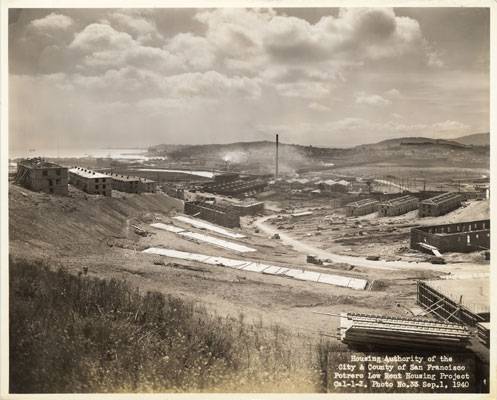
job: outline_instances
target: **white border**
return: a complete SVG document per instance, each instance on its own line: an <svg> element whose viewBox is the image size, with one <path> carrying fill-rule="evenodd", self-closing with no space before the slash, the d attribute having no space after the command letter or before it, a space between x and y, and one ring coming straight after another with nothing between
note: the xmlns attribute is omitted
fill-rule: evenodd
<svg viewBox="0 0 497 400"><path fill-rule="evenodd" d="M0 148L0 225L0 353L0 399L56 399L103 398L136 399L140 398L181 399L231 399L235 397L241 399L312 399L377 398L399 399L426 398L427 394L300 394L154 394L98 395L68 394L46 395L8 395L8 250L9 246L8 235L8 59L8 8L163 8L273 7L383 7L490 7L491 18L490 67L490 133L491 148L490 153L491 181L491 220L495 213L493 188L497 187L495 147L497 146L497 140L492 134L492 128L497 126L496 108L497 104L495 65L497 33L497 0L351 0L335 0L331 1L315 0L270 0L266 1L254 0L203 0L100 0L0 0L1 11L0 15L1 85L0 119L1 123ZM432 394L428 396L443 399L472 399L497 398L497 371L496 364L497 324L493 323L491 333L490 395L474 394ZM497 274L491 269L491 314L496 315ZM497 248L496 229L491 228L491 249Z"/></svg>

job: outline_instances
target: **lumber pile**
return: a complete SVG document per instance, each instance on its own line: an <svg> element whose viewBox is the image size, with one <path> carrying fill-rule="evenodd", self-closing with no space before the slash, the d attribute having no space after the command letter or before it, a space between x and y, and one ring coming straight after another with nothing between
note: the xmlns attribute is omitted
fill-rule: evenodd
<svg viewBox="0 0 497 400"><path fill-rule="evenodd" d="M489 348L490 346L490 323L488 322L480 322L476 324L477 330L477 336L479 341L487 347Z"/></svg>
<svg viewBox="0 0 497 400"><path fill-rule="evenodd" d="M394 347L404 349L434 349L463 348L469 343L470 333L465 326L453 323L434 321L426 319L369 315L353 313L341 313L340 318L340 326L338 330L339 339L346 344L357 346Z"/></svg>

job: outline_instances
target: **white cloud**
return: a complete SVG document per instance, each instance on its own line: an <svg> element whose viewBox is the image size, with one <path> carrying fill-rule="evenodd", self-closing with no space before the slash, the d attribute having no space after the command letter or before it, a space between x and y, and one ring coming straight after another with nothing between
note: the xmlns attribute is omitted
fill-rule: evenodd
<svg viewBox="0 0 497 400"><path fill-rule="evenodd" d="M379 95L375 94L368 94L364 92L360 92L355 94L355 102L358 104L362 104L374 106L385 106L391 104L391 101Z"/></svg>
<svg viewBox="0 0 497 400"><path fill-rule="evenodd" d="M433 129L440 132L455 131L468 131L471 127L466 124L462 123L458 121L449 120L445 120L447 121L440 122L433 125Z"/></svg>
<svg viewBox="0 0 497 400"><path fill-rule="evenodd" d="M385 92L385 95L392 98L399 98L401 95L400 91L394 88Z"/></svg>
<svg viewBox="0 0 497 400"><path fill-rule="evenodd" d="M31 26L39 30L65 30L73 25L74 21L69 17L62 14L52 13L42 18L31 21Z"/></svg>
<svg viewBox="0 0 497 400"><path fill-rule="evenodd" d="M307 98L313 99L327 96L330 92L330 90L327 86L320 82L295 82L293 83L280 83L275 85L276 90L280 95L288 97Z"/></svg>
<svg viewBox="0 0 497 400"><path fill-rule="evenodd" d="M109 25L102 23L93 23L88 25L80 32L76 34L69 48L86 51L91 53L100 50L124 50L136 44L132 37L128 33L116 31Z"/></svg>
<svg viewBox="0 0 497 400"><path fill-rule="evenodd" d="M331 111L331 108L328 107L319 103L313 102L311 103L310 103L308 107L313 110L318 111Z"/></svg>

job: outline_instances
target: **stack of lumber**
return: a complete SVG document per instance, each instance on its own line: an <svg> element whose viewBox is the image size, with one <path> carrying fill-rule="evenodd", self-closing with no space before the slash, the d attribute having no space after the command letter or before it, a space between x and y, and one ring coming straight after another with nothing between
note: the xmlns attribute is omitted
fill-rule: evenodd
<svg viewBox="0 0 497 400"><path fill-rule="evenodd" d="M490 323L488 322L480 322L476 324L477 330L477 336L480 342L484 344L485 346L489 348L490 346Z"/></svg>
<svg viewBox="0 0 497 400"><path fill-rule="evenodd" d="M459 324L415 318L381 316L351 313L342 313L340 319L339 337L342 342L351 345L360 346L393 347L404 349L437 349L460 348L464 347L469 343L470 333L466 327Z"/></svg>

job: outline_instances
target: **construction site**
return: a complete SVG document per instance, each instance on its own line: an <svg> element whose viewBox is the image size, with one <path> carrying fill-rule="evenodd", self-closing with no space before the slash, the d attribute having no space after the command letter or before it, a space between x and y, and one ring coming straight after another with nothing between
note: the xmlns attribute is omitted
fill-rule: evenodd
<svg viewBox="0 0 497 400"><path fill-rule="evenodd" d="M276 137L269 173L253 174L249 166L238 165L220 169L206 169L179 161L136 165L95 164L94 160L80 160L77 167L66 167L39 159L18 161L17 171L11 173L10 198L10 250L12 257L42 258L49 254L75 274L85 267L90 275L127 280L142 290L155 290L200 303L209 310L223 316L235 316L242 313L248 321L280 325L296 335L303 346L326 336L339 343L345 351L470 351L488 369L490 305L489 299L490 231L488 188L473 186L467 193L484 190L481 196L468 195L456 189L451 179L467 172L454 171L441 190L436 190L439 182L415 184L389 174L354 174L354 165L349 171L336 160L325 168L320 160L314 171L308 164L301 173L282 169L285 162Z"/></svg>

